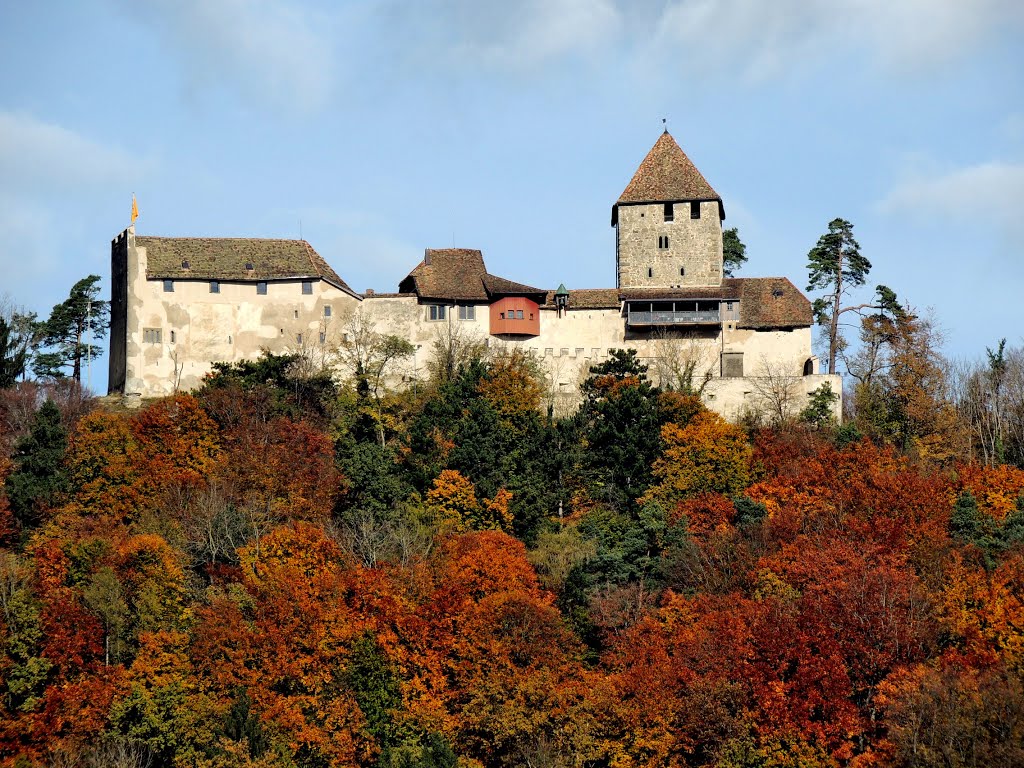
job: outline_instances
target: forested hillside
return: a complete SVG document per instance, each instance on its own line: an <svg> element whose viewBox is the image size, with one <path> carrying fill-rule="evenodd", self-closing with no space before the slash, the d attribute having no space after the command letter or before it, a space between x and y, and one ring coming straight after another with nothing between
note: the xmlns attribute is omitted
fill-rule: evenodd
<svg viewBox="0 0 1024 768"><path fill-rule="evenodd" d="M560 421L542 414L542 389L527 358L510 354L437 366L429 385L392 393L366 371L344 386L288 357L219 368L201 390L127 410L80 397L75 389L21 383L0 392L0 537L0 764L7 766L194 766L200 768L536 766L651 767L1002 766L1024 765L1024 476L1020 430L1024 420L1007 383L1021 356L1000 346L978 370L965 373L959 398L938 382L944 369L911 334L903 345L892 331L858 364L849 423L829 423L826 392L795 420L767 417L732 426L704 407L694 393L657 390L634 355L619 352L591 371L579 413Z"/></svg>

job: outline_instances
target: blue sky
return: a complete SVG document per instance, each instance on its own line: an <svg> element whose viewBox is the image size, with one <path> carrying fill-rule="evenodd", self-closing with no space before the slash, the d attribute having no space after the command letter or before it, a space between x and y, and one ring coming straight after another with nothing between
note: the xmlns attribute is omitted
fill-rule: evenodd
<svg viewBox="0 0 1024 768"><path fill-rule="evenodd" d="M300 232L355 289L392 290L429 247L480 247L492 272L539 287L613 287L614 239L609 210L667 121L671 132L724 199L728 226L737 226L748 247L747 275L784 275L806 286L806 254L834 216L849 219L873 269L868 282L888 284L917 309L933 308L950 356L977 357L1005 335L1014 346L1024 343L1024 4L1017 0L514 0L364 0L346 3L269 0L106 0L31 3L0 0L0 294L45 316L79 276L109 273L109 240L128 224L132 192L139 198L138 233L151 235L297 237Z"/></svg>

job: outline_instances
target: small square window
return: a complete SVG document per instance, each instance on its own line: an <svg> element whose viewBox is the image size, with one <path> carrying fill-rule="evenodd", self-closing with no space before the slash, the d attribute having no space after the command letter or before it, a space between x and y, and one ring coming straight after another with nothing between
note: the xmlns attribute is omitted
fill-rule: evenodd
<svg viewBox="0 0 1024 768"><path fill-rule="evenodd" d="M312 285L312 281L302 281L302 294L307 295L311 295L313 292Z"/></svg>
<svg viewBox="0 0 1024 768"><path fill-rule="evenodd" d="M700 209L700 201L690 201L690 219L700 219L701 214Z"/></svg>
<svg viewBox="0 0 1024 768"><path fill-rule="evenodd" d="M328 318L332 316L332 309L330 305L325 305L323 309L323 317Z"/></svg>
<svg viewBox="0 0 1024 768"><path fill-rule="evenodd" d="M209 286L209 293L220 293L220 285L219 281L210 281Z"/></svg>
<svg viewBox="0 0 1024 768"><path fill-rule="evenodd" d="M170 279L163 279L163 292L174 292L174 281Z"/></svg>
<svg viewBox="0 0 1024 768"><path fill-rule="evenodd" d="M446 319L446 307L442 305L430 305L429 310L429 319L432 321L438 321Z"/></svg>
<svg viewBox="0 0 1024 768"><path fill-rule="evenodd" d="M268 285L266 281L258 281L257 284L257 289L256 291L258 295L267 295L268 291Z"/></svg>

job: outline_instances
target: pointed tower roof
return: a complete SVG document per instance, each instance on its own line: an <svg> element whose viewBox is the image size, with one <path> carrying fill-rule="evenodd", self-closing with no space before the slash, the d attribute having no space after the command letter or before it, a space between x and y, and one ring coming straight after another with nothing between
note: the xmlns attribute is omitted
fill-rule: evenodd
<svg viewBox="0 0 1024 768"><path fill-rule="evenodd" d="M666 130L662 134L648 153L613 208L612 213L612 224L616 224L618 206L625 204L686 201L718 201L721 219L725 219L724 208L721 198Z"/></svg>

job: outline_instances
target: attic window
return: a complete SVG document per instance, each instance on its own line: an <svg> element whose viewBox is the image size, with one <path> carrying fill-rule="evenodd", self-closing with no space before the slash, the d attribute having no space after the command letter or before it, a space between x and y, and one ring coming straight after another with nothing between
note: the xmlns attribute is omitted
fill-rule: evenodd
<svg viewBox="0 0 1024 768"><path fill-rule="evenodd" d="M664 205L664 222L672 222L674 219L674 212L673 203L667 201Z"/></svg>
<svg viewBox="0 0 1024 768"><path fill-rule="evenodd" d="M182 260L181 264L181 268L185 270L191 269L190 268L190 263L188 259L187 258Z"/></svg>
<svg viewBox="0 0 1024 768"><path fill-rule="evenodd" d="M700 219L700 201L690 201L690 219Z"/></svg>
<svg viewBox="0 0 1024 768"><path fill-rule="evenodd" d="M312 286L312 281L302 281L302 294L306 295L310 295L313 293Z"/></svg>
<svg viewBox="0 0 1024 768"><path fill-rule="evenodd" d="M780 288L775 288L772 292L772 296L776 298L781 298L784 294L783 290L779 289Z"/></svg>
<svg viewBox="0 0 1024 768"><path fill-rule="evenodd" d="M267 281L258 281L257 284L257 289L256 291L258 295L267 295L268 290L267 289Z"/></svg>
<svg viewBox="0 0 1024 768"><path fill-rule="evenodd" d="M253 271L254 267L254 266L252 262L246 262L245 267L246 271Z"/></svg>

